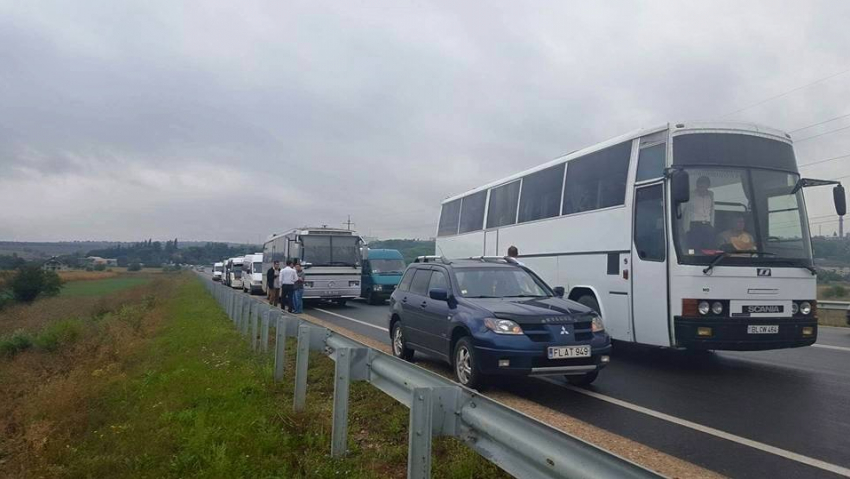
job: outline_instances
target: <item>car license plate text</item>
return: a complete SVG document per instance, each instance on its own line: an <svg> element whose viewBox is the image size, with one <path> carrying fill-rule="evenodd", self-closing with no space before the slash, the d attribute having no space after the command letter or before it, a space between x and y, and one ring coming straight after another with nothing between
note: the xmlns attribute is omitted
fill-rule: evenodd
<svg viewBox="0 0 850 479"><path fill-rule="evenodd" d="M551 347L548 347L548 359L578 358L591 356L591 350L590 346L573 346Z"/></svg>
<svg viewBox="0 0 850 479"><path fill-rule="evenodd" d="M779 330L779 325L749 325L747 330L748 334L778 334Z"/></svg>

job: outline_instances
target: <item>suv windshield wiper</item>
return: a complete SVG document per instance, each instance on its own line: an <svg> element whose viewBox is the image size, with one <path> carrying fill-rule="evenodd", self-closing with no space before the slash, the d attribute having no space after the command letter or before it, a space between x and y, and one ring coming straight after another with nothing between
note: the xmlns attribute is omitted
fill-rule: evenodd
<svg viewBox="0 0 850 479"><path fill-rule="evenodd" d="M547 295L537 295L525 294L522 294L518 295L513 295L508 297L530 298L535 298L550 297Z"/></svg>
<svg viewBox="0 0 850 479"><path fill-rule="evenodd" d="M475 296L466 296L464 297L472 299L483 298L503 298L500 296L495 296L481 295L477 295Z"/></svg>

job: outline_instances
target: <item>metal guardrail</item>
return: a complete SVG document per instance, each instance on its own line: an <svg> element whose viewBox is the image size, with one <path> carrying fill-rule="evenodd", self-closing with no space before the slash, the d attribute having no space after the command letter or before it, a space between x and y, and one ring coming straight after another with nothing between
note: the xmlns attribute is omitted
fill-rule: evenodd
<svg viewBox="0 0 850 479"><path fill-rule="evenodd" d="M349 388L352 381L366 381L410 409L407 478L428 478L431 472L431 443L434 436L455 437L493 463L514 476L524 478L656 478L660 475L591 444L540 422L516 410L490 399L434 373L353 340L333 331L298 318L202 276L205 286L225 310L237 329L248 339L255 351L268 352L270 329L275 329L274 381L283 381L285 373L286 338L297 337L295 374L294 411L304 410L306 402L309 351L321 351L335 361L331 456L338 457L347 453Z"/></svg>
<svg viewBox="0 0 850 479"><path fill-rule="evenodd" d="M839 310L846 311L850 306L850 302L840 301L824 301L818 300L817 305L817 309L830 310Z"/></svg>

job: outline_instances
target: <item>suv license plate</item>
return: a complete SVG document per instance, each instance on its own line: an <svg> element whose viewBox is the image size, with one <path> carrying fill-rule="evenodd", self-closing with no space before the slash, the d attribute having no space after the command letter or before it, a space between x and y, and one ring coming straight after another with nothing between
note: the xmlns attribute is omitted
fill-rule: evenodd
<svg viewBox="0 0 850 479"><path fill-rule="evenodd" d="M749 325L747 330L748 334L778 334L779 330L779 325Z"/></svg>
<svg viewBox="0 0 850 479"><path fill-rule="evenodd" d="M548 347L548 359L561 359L572 358L591 357L591 350L590 346L567 346L563 347Z"/></svg>

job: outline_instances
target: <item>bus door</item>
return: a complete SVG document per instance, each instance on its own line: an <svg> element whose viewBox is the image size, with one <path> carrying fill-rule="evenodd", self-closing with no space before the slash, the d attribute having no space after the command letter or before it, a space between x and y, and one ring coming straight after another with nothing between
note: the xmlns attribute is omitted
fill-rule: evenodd
<svg viewBox="0 0 850 479"><path fill-rule="evenodd" d="M485 230L484 248L483 255L486 256L498 256L498 228L493 230Z"/></svg>
<svg viewBox="0 0 850 479"><path fill-rule="evenodd" d="M660 181L644 185L636 186L633 205L632 260L631 284L633 341L640 343L663 346L670 346L667 288L667 248L664 206L664 182Z"/></svg>

